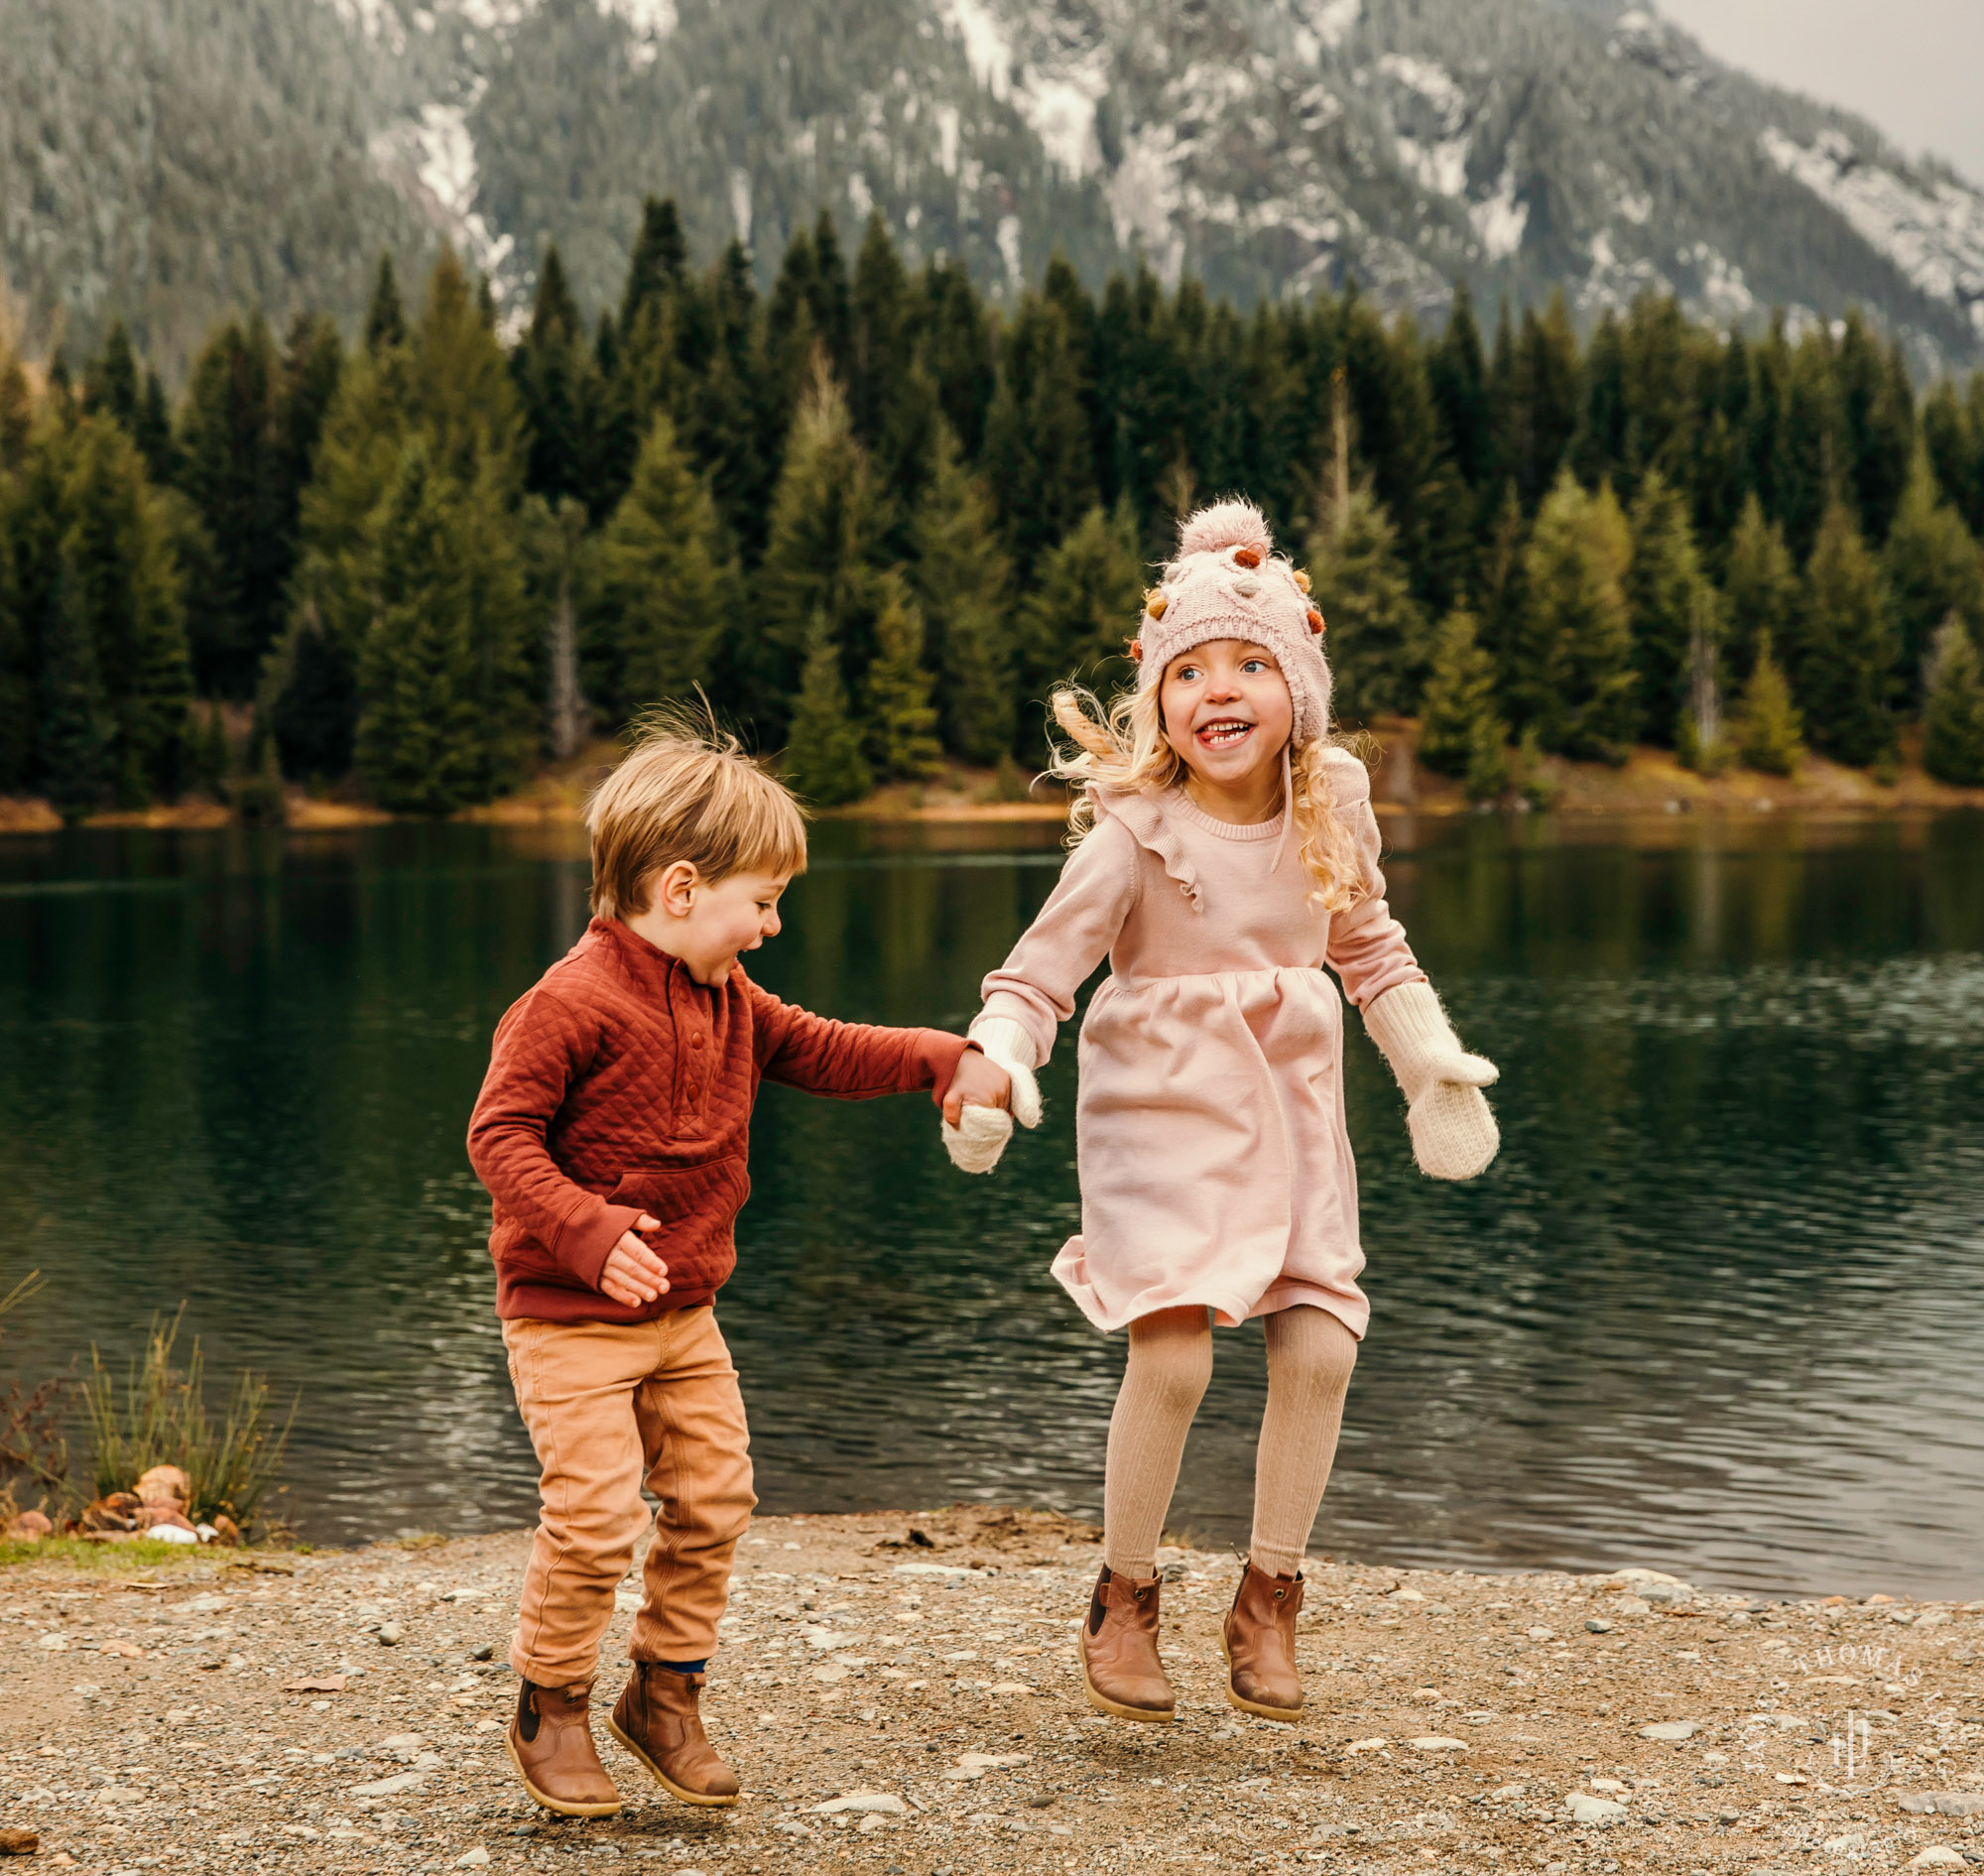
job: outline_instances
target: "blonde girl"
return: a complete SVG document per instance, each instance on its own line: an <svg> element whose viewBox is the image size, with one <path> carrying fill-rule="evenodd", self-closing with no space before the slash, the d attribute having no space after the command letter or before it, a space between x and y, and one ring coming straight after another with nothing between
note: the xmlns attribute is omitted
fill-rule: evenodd
<svg viewBox="0 0 1984 1876"><path fill-rule="evenodd" d="M1054 1272L1098 1331L1128 1330L1129 1354L1106 1449L1104 1560L1078 1643L1087 1697L1104 1714L1152 1722L1175 1718L1176 1694L1160 1658L1157 1549L1189 1427L1211 1373L1211 1328L1265 1317L1270 1389L1259 1440L1251 1550L1223 1631L1230 1702L1267 1718L1294 1719L1303 1703L1294 1645L1304 1552L1330 1469L1357 1344L1367 1328L1354 1171L1341 1094L1342 1005L1327 964L1386 1056L1405 1093L1415 1157L1431 1177L1469 1179L1489 1166L1499 1138L1484 1096L1496 1067L1463 1050L1387 905L1365 767L1329 737L1330 676L1305 576L1275 554L1266 521L1250 503L1226 500L1192 515L1140 619L1138 684L1098 721L1071 689L1054 696L1054 717L1073 744L1054 771L1076 787L1071 855L1050 900L984 988L971 1039L1013 1076L1013 1118L1038 1123L1035 1077L1084 981L1106 955L1113 970L1092 998L1079 1036L1077 1135L1083 1229L1056 1256ZM1005 1111L967 1107L945 1142L965 1170L990 1170L1011 1131Z"/></svg>

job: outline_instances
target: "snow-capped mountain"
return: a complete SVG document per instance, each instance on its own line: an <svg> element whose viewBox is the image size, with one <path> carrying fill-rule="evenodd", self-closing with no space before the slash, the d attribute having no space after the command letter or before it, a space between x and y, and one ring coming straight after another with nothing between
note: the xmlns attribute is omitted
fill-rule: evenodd
<svg viewBox="0 0 1984 1876"><path fill-rule="evenodd" d="M849 241L876 207L912 252L961 254L995 293L1014 294L1058 248L1091 280L1138 258L1245 301L1353 279L1382 303L1436 314L1460 278L1485 302L1537 300L1558 286L1584 314L1655 289L1714 318L1828 318L1859 303L1900 335L1925 370L1984 358L1984 194L1942 166L1910 161L1861 120L1735 73L1655 13L1602 0L0 0L0 206L13 291L44 328L60 307L80 337L120 310L171 356L219 311L259 297L276 315L307 302L351 314L379 245L415 264L442 236L472 256L513 309L526 301L544 244L556 239L583 302L604 305L616 294L643 194L674 193L700 252L738 235L769 274L791 232L829 207Z"/></svg>

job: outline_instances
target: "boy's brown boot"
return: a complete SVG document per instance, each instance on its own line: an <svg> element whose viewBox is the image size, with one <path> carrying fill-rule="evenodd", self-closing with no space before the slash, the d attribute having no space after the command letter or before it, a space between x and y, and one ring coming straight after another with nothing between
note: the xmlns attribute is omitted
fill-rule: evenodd
<svg viewBox="0 0 1984 1876"><path fill-rule="evenodd" d="M1234 1707L1271 1719L1294 1722L1301 1714L1303 1698L1295 1652L1296 1619L1303 1598L1303 1577L1271 1575L1248 1563L1222 1630L1222 1648L1229 1665L1228 1699Z"/></svg>
<svg viewBox="0 0 1984 1876"><path fill-rule="evenodd" d="M1160 1625L1160 1578L1137 1579L1113 1574L1106 1564L1101 1568L1092 1596L1088 1617L1080 1632L1078 1648L1087 1698L1096 1709L1113 1717L1161 1723L1176 1720L1176 1695L1157 1651Z"/></svg>
<svg viewBox="0 0 1984 1876"><path fill-rule="evenodd" d="M532 1799L548 1810L568 1816L595 1817L618 1813L623 1802L599 1759L589 1728L589 1684L550 1689L525 1680L521 1687L517 1709L506 1735L507 1749Z"/></svg>
<svg viewBox="0 0 1984 1876"><path fill-rule="evenodd" d="M654 1663L638 1661L608 1722L612 1734L675 1798L696 1806L727 1807L738 1803L739 1781L708 1741L699 1716L699 1693L707 1676L675 1672Z"/></svg>

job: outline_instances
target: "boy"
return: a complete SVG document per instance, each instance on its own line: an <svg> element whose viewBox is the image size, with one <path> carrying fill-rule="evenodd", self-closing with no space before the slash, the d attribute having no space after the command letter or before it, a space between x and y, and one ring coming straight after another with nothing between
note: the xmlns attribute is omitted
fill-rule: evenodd
<svg viewBox="0 0 1984 1876"><path fill-rule="evenodd" d="M645 1519L642 1482L660 1501L630 1652L634 1670L608 1723L616 1739L679 1800L707 1807L735 1804L740 1784L706 1739L697 1711L735 1549L756 1503L739 1382L710 1306L735 1264L733 1221L747 1194L748 1120L760 1077L849 1099L929 1087L954 1127L964 1100L989 1109L1005 1103L1007 1075L955 1035L835 1023L782 1003L751 982L738 958L779 932L779 895L806 863L806 828L792 797L730 742L672 723L642 741L595 794L589 808L593 918L582 939L503 1017L468 1134L471 1161L493 1198L492 1250L512 1383L542 1466L542 1509L510 1658L523 1683L506 1742L524 1784L538 1804L568 1816L610 1815L622 1804L590 1737L588 1707L598 1649Z"/></svg>

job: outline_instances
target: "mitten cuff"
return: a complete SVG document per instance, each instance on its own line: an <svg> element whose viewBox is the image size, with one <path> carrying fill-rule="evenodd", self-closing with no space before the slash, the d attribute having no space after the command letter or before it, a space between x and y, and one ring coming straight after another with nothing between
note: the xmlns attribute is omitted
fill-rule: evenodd
<svg viewBox="0 0 1984 1876"><path fill-rule="evenodd" d="M1424 981L1397 985L1369 1004L1363 1012L1367 1030L1383 1052L1410 1105L1426 1087L1439 1078L1434 1065L1443 1058L1462 1055L1461 1047L1432 987Z"/></svg>
<svg viewBox="0 0 1984 1876"><path fill-rule="evenodd" d="M967 1040L978 1047L987 1059L1006 1070L1012 1082L1011 1103L1013 1117L1019 1124L1030 1129L1040 1124L1041 1102L1034 1071L1038 1059L1034 1040L1024 1026L1013 1019L982 1014L970 1027Z"/></svg>

